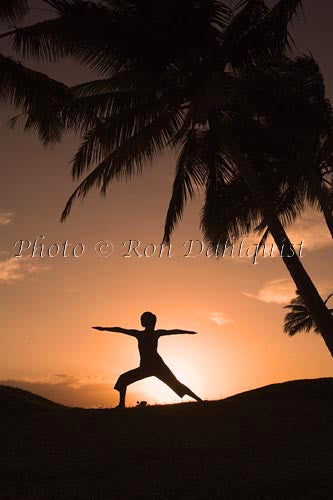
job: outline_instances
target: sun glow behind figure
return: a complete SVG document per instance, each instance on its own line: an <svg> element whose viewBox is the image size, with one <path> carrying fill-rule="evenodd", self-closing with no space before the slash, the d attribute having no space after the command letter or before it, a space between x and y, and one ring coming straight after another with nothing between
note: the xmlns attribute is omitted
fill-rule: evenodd
<svg viewBox="0 0 333 500"><path fill-rule="evenodd" d="M181 403L192 399L185 397L181 401L174 392L165 384L154 377L151 377L132 386L134 391L139 389L145 396L149 404ZM201 394L205 394L205 386L203 378L200 372L196 368L194 364L188 361L184 362L181 358L181 354L179 352L172 355L172 362L168 363L173 370L184 384L192 384L196 391Z"/></svg>

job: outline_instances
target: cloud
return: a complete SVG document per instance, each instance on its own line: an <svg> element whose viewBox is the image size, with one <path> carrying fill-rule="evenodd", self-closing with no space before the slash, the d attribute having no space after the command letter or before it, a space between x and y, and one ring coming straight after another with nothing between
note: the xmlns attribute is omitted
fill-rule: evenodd
<svg viewBox="0 0 333 500"><path fill-rule="evenodd" d="M43 271L50 269L46 266L36 264L27 258L20 258L12 257L7 259L0 261L0 283L8 284L12 284L18 281L22 281L27 275L30 275Z"/></svg>
<svg viewBox="0 0 333 500"><path fill-rule="evenodd" d="M264 285L256 294L252 294L247 292L242 292L246 296L255 299L268 303L272 303L283 304L288 303L295 295L295 285L291 280L279 279L277 280L273 280L266 283Z"/></svg>
<svg viewBox="0 0 333 500"><path fill-rule="evenodd" d="M65 291L64 289L65 293L70 294L76 294L79 290L79 288L75 287L68 287L70 288L66 288Z"/></svg>
<svg viewBox="0 0 333 500"><path fill-rule="evenodd" d="M332 245L332 239L322 214L308 208L304 213L303 217L297 220L295 224L289 229L287 227L287 232L290 239L295 245L301 243L299 242L304 241L304 254L308 251L312 251L324 248L328 246Z"/></svg>
<svg viewBox="0 0 333 500"><path fill-rule="evenodd" d="M308 207L304 212L303 216L297 220L294 224L286 228L287 235L294 246L295 251L298 256L300 255L300 246L302 242L302 258L309 253L329 247L333 248L333 242L330 234L322 214ZM243 243L241 257L239 257L241 240L235 241L234 256L231 260L235 263L253 263L253 256L256 247L260 241L260 236L252 233L247 237L243 237ZM258 253L257 263L267 262L272 258L281 258L273 239L270 235L267 239L265 253L263 246ZM230 250L225 255L230 256ZM288 252L287 246L284 252ZM248 256L246 253L248 250Z"/></svg>
<svg viewBox="0 0 333 500"><path fill-rule="evenodd" d="M14 379L0 380L0 384L23 389L51 400L68 406L81 407L111 407L118 404L118 393L113 390L114 380L105 379L99 376L75 376L63 374L56 374L38 378ZM135 405L138 400L142 399L142 394L132 392L127 399L129 405Z"/></svg>
<svg viewBox="0 0 333 500"><path fill-rule="evenodd" d="M209 313L206 313L206 317L211 321L221 326L221 325L233 323L233 320L229 318L222 312L213 312Z"/></svg>
<svg viewBox="0 0 333 500"><path fill-rule="evenodd" d="M286 228L286 231L290 240L294 244L297 254L299 251L299 246L301 242L304 242L302 254L306 255L307 252L311 251L315 251L332 245L332 239L325 222L323 214L308 207L304 212L301 218L300 218L291 226ZM273 239L270 237L267 241L267 245L269 246L273 243Z"/></svg>
<svg viewBox="0 0 333 500"><path fill-rule="evenodd" d="M255 294L244 292L242 293L246 296L267 303L274 303L283 305L288 303L295 297L296 293L296 287L294 283L291 279L279 279L266 282L259 291ZM329 293L333 291L333 283L329 281L323 281L318 284L318 289L323 298Z"/></svg>
<svg viewBox="0 0 333 500"><path fill-rule="evenodd" d="M0 212L0 226L5 226L11 223L13 219L14 214L11 212Z"/></svg>

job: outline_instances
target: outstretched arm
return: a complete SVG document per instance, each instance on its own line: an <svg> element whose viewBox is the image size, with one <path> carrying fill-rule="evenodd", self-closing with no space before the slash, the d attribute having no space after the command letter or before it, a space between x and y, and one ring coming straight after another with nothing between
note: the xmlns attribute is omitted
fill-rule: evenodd
<svg viewBox="0 0 333 500"><path fill-rule="evenodd" d="M172 329L174 330L157 330L158 335L163 336L171 335L186 334L197 334L197 332L195 331L189 331L177 329Z"/></svg>
<svg viewBox="0 0 333 500"><path fill-rule="evenodd" d="M138 330L132 329L126 329L119 327L109 327L95 326L91 328L101 331L104 331L120 333L136 337L138 333Z"/></svg>

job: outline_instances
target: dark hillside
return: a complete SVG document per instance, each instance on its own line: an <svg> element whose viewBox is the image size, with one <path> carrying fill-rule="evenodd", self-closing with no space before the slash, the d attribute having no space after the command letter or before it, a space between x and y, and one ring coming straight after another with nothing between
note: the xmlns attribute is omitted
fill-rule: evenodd
<svg viewBox="0 0 333 500"><path fill-rule="evenodd" d="M21 390L0 386L1 422L0 473L1 500L102 500L131 498L140 499L170 499L174 498L240 500L331 500L333 488L333 379L295 381L264 387L219 401L116 410L89 410L65 408Z"/></svg>

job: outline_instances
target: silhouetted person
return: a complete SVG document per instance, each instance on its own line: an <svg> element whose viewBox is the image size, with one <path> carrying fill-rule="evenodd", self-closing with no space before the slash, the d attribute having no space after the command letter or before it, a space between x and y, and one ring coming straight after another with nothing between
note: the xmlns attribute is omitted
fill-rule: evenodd
<svg viewBox="0 0 333 500"><path fill-rule="evenodd" d="M141 317L141 324L145 329L142 331L131 329L126 329L119 327L92 327L98 330L122 333L137 338L140 357L140 366L137 368L124 373L119 377L114 388L120 392L120 398L118 407L125 407L125 399L127 386L146 377L155 376L166 384L182 398L184 395L188 395L198 401L203 401L187 387L178 380L165 363L157 351L159 337L168 335L181 334L195 334L198 332L190 331L186 331L177 329L173 330L155 330L156 320L156 316L150 312L144 312Z"/></svg>

